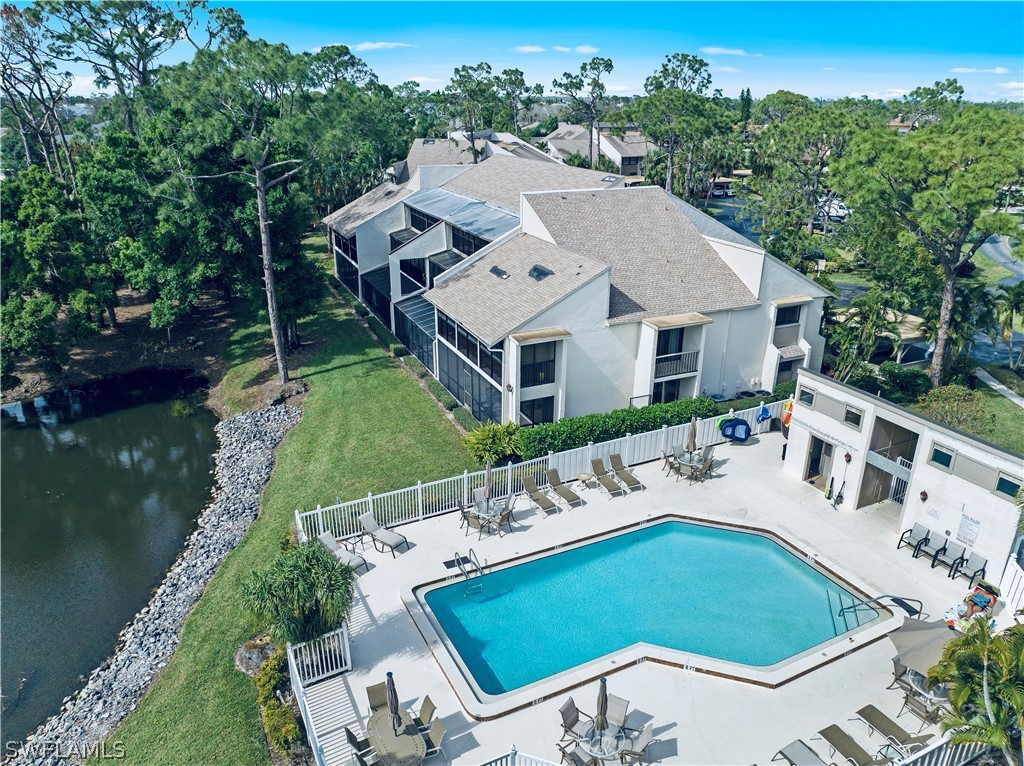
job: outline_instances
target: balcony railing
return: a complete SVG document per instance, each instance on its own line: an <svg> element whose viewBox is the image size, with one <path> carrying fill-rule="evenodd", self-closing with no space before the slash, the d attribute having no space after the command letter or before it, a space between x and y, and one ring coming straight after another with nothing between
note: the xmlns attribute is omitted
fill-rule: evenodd
<svg viewBox="0 0 1024 766"><path fill-rule="evenodd" d="M523 388L547 384L554 382L555 372L555 363L552 359L551 361L540 362L525 364L521 365L520 376L520 387Z"/></svg>
<svg viewBox="0 0 1024 766"><path fill-rule="evenodd" d="M656 357L654 379L670 377L696 372L698 368L699 351L692 351Z"/></svg>

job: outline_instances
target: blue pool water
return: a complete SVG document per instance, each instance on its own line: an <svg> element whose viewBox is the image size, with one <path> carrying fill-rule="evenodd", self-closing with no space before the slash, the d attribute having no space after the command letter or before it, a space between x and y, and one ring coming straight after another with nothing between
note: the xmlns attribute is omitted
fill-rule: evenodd
<svg viewBox="0 0 1024 766"><path fill-rule="evenodd" d="M426 592L424 599L483 693L494 695L508 692L641 641L749 666L770 666L829 640L857 625L834 616L855 598L845 589L766 536L681 522L668 521L484 575L481 592L468 594L465 581ZM858 610L860 625L878 617L877 611Z"/></svg>

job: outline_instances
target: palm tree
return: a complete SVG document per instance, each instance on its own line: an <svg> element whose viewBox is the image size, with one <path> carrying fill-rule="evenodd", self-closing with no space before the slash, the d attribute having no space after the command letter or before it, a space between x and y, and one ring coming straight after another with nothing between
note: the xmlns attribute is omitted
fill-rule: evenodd
<svg viewBox="0 0 1024 766"><path fill-rule="evenodd" d="M1024 763L1020 733L1024 725L1024 625L1015 625L1000 634L994 634L986 619L973 620L964 633L947 644L942 660L927 674L931 682L949 684L949 700L953 710L942 719L943 732L952 730L951 742L956 743L984 743L1000 749L1009 765L1020 766Z"/></svg>
<svg viewBox="0 0 1024 766"><path fill-rule="evenodd" d="M853 299L850 308L841 322L833 329L831 340L838 348L835 376L838 381L846 381L858 364L870 358L876 347L879 339L885 336L900 338L896 312L889 305L898 301L896 296L887 294L877 287L873 287L866 295Z"/></svg>
<svg viewBox="0 0 1024 766"><path fill-rule="evenodd" d="M1008 287L1004 286L1000 287L996 297L1002 340L1007 344L1009 352L1009 365L1011 370L1019 366L1024 358L1024 348L1014 361L1013 332L1014 322L1017 317L1024 317L1024 281L1016 284Z"/></svg>
<svg viewBox="0 0 1024 766"><path fill-rule="evenodd" d="M242 606L277 639L295 643L308 641L339 628L349 612L352 603L354 574L350 567L341 563L319 543L314 542L293 549L277 557L265 571L254 571L241 590Z"/></svg>

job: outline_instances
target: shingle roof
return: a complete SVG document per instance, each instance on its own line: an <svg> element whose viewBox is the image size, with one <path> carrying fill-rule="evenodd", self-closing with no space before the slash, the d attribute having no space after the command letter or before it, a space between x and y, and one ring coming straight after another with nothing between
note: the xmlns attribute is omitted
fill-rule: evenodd
<svg viewBox="0 0 1024 766"><path fill-rule="evenodd" d="M498 245L471 264L438 282L424 296L439 309L462 324L488 346L493 345L521 325L606 270L606 265L581 255L569 252L551 243L526 234L519 234ZM535 264L554 272L539 281L528 275ZM495 266L509 275L505 279L490 270Z"/></svg>
<svg viewBox="0 0 1024 766"><path fill-rule="evenodd" d="M666 193L657 187L637 187L626 189L554 192L529 194L524 198L560 247L610 265L612 287L608 319L613 323L623 323L649 317L697 311L705 313L755 305L758 301Z"/></svg>
<svg viewBox="0 0 1024 766"><path fill-rule="evenodd" d="M622 176L610 176L606 173L551 163L540 163L507 156L494 156L478 164L442 185L445 189L489 202L518 213L520 206L520 194L524 192L563 189L582 189L605 188L621 185Z"/></svg>
<svg viewBox="0 0 1024 766"><path fill-rule="evenodd" d="M423 165L439 165L470 164L474 161L468 139L459 140L439 139L415 139L411 147L406 160L410 177L415 174L417 168ZM489 143L484 139L474 139L478 152Z"/></svg>
<svg viewBox="0 0 1024 766"><path fill-rule="evenodd" d="M658 148L655 144L648 142L641 132L628 132L621 136L608 134L602 134L601 139L602 145L606 142L613 146L621 156L645 156Z"/></svg>
<svg viewBox="0 0 1024 766"><path fill-rule="evenodd" d="M409 195L411 191L391 183L384 183L368 192L345 206L323 218L322 223L344 235L348 234L355 226L369 219Z"/></svg>
<svg viewBox="0 0 1024 766"><path fill-rule="evenodd" d="M589 158L590 151L592 147L592 142L587 136L577 138L559 139L553 139L547 142L549 147L555 149L560 153L566 155L570 155L574 153L578 153L583 157ZM595 156L597 155L596 145L593 145Z"/></svg>

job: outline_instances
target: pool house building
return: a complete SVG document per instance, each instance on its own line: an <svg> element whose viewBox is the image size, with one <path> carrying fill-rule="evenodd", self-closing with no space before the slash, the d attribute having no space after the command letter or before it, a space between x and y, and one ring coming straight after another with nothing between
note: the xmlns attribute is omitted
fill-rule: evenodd
<svg viewBox="0 0 1024 766"><path fill-rule="evenodd" d="M496 155L473 165L419 165L406 184L384 184L324 219L338 279L357 295L477 419L528 424L699 395L726 400L744 391L770 390L776 383L794 378L798 368L820 366L824 342L819 333L825 290L704 213L655 187L624 188L622 177L514 156Z"/></svg>

